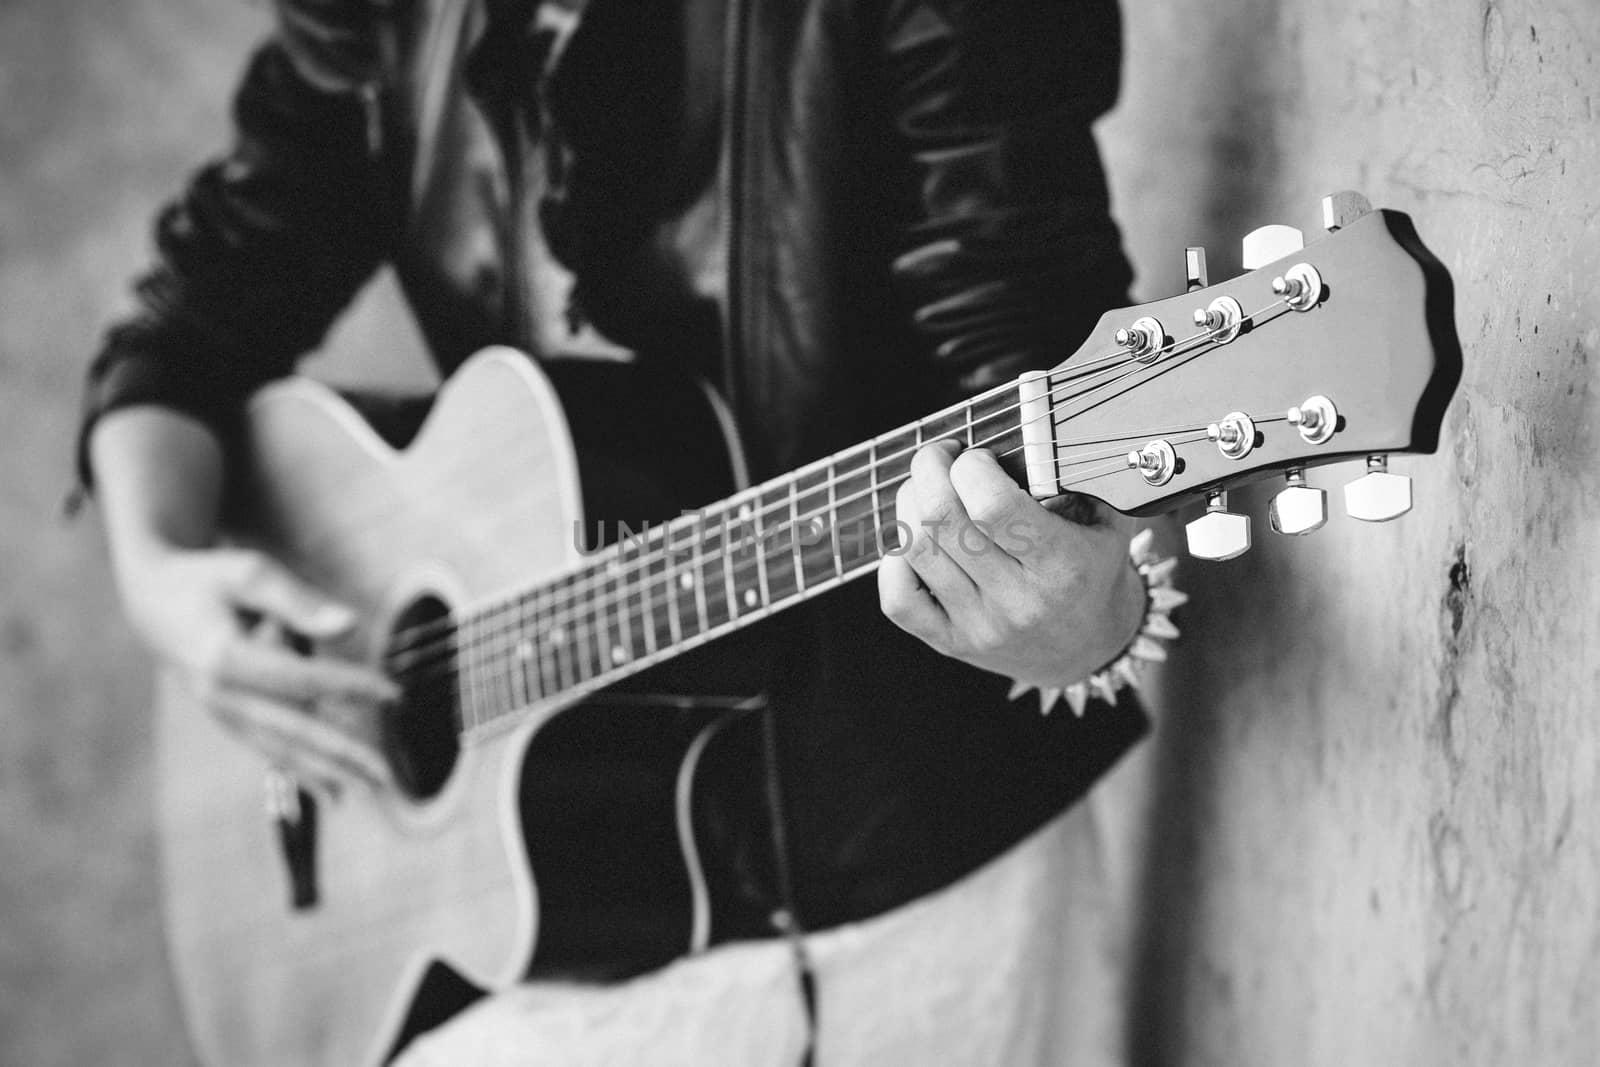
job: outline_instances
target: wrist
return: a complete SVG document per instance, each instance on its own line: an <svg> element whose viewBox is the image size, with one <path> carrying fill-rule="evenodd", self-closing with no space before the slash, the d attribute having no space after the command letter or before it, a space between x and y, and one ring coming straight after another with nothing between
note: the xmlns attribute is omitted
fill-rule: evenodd
<svg viewBox="0 0 1600 1067"><path fill-rule="evenodd" d="M1039 691L1042 713L1048 714L1063 696L1075 713L1081 716L1090 695L1114 704L1122 687L1137 687L1143 664L1163 661L1168 657L1162 642L1176 639L1180 633L1169 617L1172 611L1187 601L1187 596L1171 585L1177 562L1175 558L1160 559L1153 549L1153 532L1147 529L1134 536L1129 545L1129 565L1114 596L1122 613L1119 618L1126 620L1118 631L1131 633L1120 649L1097 669L1084 676L1045 684L1016 680L1009 695L1014 700L1035 689Z"/></svg>

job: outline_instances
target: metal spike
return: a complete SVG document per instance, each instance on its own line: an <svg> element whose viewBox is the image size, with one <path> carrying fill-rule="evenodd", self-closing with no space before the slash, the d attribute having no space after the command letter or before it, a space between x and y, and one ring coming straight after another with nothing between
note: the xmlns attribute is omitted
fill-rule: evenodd
<svg viewBox="0 0 1600 1067"><path fill-rule="evenodd" d="M1169 583L1177 566L1177 560L1175 556L1140 568L1141 572L1146 576L1147 582L1150 586L1161 586Z"/></svg>
<svg viewBox="0 0 1600 1067"><path fill-rule="evenodd" d="M1039 689L1041 713L1048 716L1062 695L1062 690L1058 688L1044 688Z"/></svg>
<svg viewBox="0 0 1600 1067"><path fill-rule="evenodd" d="M1177 639L1180 635L1179 629L1163 614L1152 612L1147 618L1141 633L1152 637L1170 640Z"/></svg>
<svg viewBox="0 0 1600 1067"><path fill-rule="evenodd" d="M1087 686L1080 681L1065 688L1064 695L1075 716L1082 718L1087 701Z"/></svg>
<svg viewBox="0 0 1600 1067"><path fill-rule="evenodd" d="M1116 689L1108 671L1102 671L1090 677L1089 684L1096 694L1106 703L1113 705L1116 701Z"/></svg>
<svg viewBox="0 0 1600 1067"><path fill-rule="evenodd" d="M1153 550L1154 532L1152 528L1145 528L1134 535L1129 544L1129 555L1135 564L1147 564L1156 562L1156 557Z"/></svg>
<svg viewBox="0 0 1600 1067"><path fill-rule="evenodd" d="M1114 662L1110 670L1122 679L1128 687L1136 689L1140 687L1141 682L1137 667L1137 661L1128 656L1124 655Z"/></svg>
<svg viewBox="0 0 1600 1067"><path fill-rule="evenodd" d="M1160 662L1164 662L1168 659L1166 650L1155 641L1141 633L1140 635L1136 636L1129 648L1129 654L1141 660Z"/></svg>
<svg viewBox="0 0 1600 1067"><path fill-rule="evenodd" d="M1149 591L1149 601L1153 611L1166 614L1188 602L1189 598L1187 594L1169 586L1154 586Z"/></svg>

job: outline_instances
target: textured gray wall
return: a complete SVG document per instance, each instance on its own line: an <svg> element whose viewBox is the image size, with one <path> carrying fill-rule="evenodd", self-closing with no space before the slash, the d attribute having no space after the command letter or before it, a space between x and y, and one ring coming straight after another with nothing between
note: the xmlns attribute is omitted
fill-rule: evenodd
<svg viewBox="0 0 1600 1067"><path fill-rule="evenodd" d="M1316 196L1346 186L1415 215L1421 233L1454 273L1467 370L1440 456L1395 462L1417 480L1418 509L1401 523L1369 528L1337 515L1324 532L1290 544L1258 532L1259 550L1231 564L1186 566L1192 603L1159 734L1080 814L1083 951L1075 963L1086 1062L1127 1052L1141 1064L1587 1063L1600 1045L1600 720L1594 715L1600 633L1600 465L1591 361L1600 350L1597 94L1600 10L1587 0L1474 4L1236 0L1203 6L1129 0L1124 104L1103 128L1117 203L1147 298L1178 290L1184 244L1207 243L1217 276L1237 265L1237 237L1264 221L1313 226ZM186 1055L160 949L149 804L147 673L115 613L93 524L57 521L81 364L145 249L149 210L223 134L222 100L263 11L213 0L8 0L0 11L0 521L0 1064L182 1063ZM415 378L416 345L383 295L343 329L351 351L399 350ZM1261 514L1264 492L1238 501Z"/></svg>

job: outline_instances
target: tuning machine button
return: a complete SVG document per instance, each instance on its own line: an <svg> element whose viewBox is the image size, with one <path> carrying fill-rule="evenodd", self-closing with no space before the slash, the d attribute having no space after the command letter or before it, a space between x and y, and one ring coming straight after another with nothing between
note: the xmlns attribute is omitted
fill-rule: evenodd
<svg viewBox="0 0 1600 1067"><path fill-rule="evenodd" d="M1192 246L1185 249L1185 274L1187 291L1191 292L1205 288L1209 285L1206 252L1203 247Z"/></svg>
<svg viewBox="0 0 1600 1067"><path fill-rule="evenodd" d="M1210 490L1207 494L1207 506L1205 514L1187 524L1186 537L1189 552L1197 558L1214 561L1228 560L1242 554L1251 547L1250 521L1247 516L1226 511L1226 492L1222 490Z"/></svg>
<svg viewBox="0 0 1600 1067"><path fill-rule="evenodd" d="M1279 224L1269 224L1252 231L1242 239L1242 265L1246 271L1254 270L1304 249L1304 238L1302 232L1295 227Z"/></svg>
<svg viewBox="0 0 1600 1067"><path fill-rule="evenodd" d="M1409 511L1413 506L1412 486L1410 477L1389 473L1387 469L1387 457L1383 455L1368 455L1366 462L1368 473L1344 486L1346 510L1350 516L1363 521L1376 522L1389 521Z"/></svg>
<svg viewBox="0 0 1600 1067"><path fill-rule="evenodd" d="M1328 516L1325 491L1306 485L1303 468L1290 468L1286 473L1288 486L1275 495L1269 506L1269 522L1272 529L1280 534L1297 536L1313 532L1325 524Z"/></svg>
<svg viewBox="0 0 1600 1067"><path fill-rule="evenodd" d="M1321 395L1313 395L1299 405L1290 407L1286 413L1286 421L1297 429L1301 436L1308 444L1319 445L1331 439L1338 427L1338 415L1336 407L1330 399Z"/></svg>
<svg viewBox="0 0 1600 1067"><path fill-rule="evenodd" d="M1353 191L1345 190L1324 197L1321 202L1324 228L1330 232L1334 232L1350 224L1372 211L1371 202L1363 195Z"/></svg>

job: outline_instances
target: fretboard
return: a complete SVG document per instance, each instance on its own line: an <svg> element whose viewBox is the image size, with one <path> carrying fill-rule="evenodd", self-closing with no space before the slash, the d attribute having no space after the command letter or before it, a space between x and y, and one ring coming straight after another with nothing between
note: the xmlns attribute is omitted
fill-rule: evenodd
<svg viewBox="0 0 1600 1067"><path fill-rule="evenodd" d="M1015 387L997 389L663 524L608 529L618 537L566 574L462 613L449 640L464 733L509 723L519 712L600 688L876 569L886 551L896 551L902 535L894 520L895 493L909 472L912 457L921 445L941 439L992 449L1008 469L1018 470L1021 437Z"/></svg>

